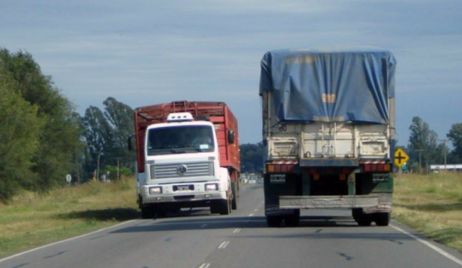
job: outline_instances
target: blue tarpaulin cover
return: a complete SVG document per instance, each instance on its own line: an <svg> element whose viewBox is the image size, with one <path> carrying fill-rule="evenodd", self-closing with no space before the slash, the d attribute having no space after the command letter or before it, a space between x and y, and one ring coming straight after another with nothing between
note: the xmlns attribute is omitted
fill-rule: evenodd
<svg viewBox="0 0 462 268"><path fill-rule="evenodd" d="M275 50L266 53L261 62L260 93L271 92L271 104L277 115L281 121L296 121L347 122L389 124L389 102L394 96L394 76L396 63L393 55L386 51L363 51L329 52L301 50Z"/></svg>

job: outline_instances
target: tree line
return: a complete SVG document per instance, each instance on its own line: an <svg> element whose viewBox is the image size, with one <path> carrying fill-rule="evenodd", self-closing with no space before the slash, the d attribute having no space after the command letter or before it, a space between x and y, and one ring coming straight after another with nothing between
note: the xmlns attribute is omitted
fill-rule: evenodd
<svg viewBox="0 0 462 268"><path fill-rule="evenodd" d="M417 116L412 118L411 124L409 128L410 132L409 142L406 148L410 157L408 164L409 169L420 172L429 170L431 164L455 164L462 163L462 123L453 124L450 129L445 138L440 139L435 131L430 128L429 124L419 117ZM452 149L448 146L452 144Z"/></svg>
<svg viewBox="0 0 462 268"><path fill-rule="evenodd" d="M0 56L0 199L5 200L11 197L19 189L24 188L36 191L44 191L64 181L65 174L76 171L78 167L78 159L82 144L80 140L79 115L75 112L71 103L61 95L49 76L43 75L38 64L34 61L31 55L25 52L11 53L5 49L0 49Z"/></svg>
<svg viewBox="0 0 462 268"><path fill-rule="evenodd" d="M77 113L72 103L62 95L49 76L42 74L40 67L29 53L23 51L12 53L5 49L0 49L0 201L7 201L21 189L42 192L64 184L66 175L70 174L74 182L82 182L101 177L116 179L123 175L132 175L134 169L135 153L127 150L127 140L133 133L133 108L109 96L103 103L103 109L93 106L88 107L82 116ZM462 123L454 124L444 139L439 139L435 131L431 130L428 124L419 117L414 117L410 126L411 133L406 148L411 158L410 167L415 170L428 168L429 164L462 163ZM263 143L240 145L241 153L241 172L261 172L263 168ZM450 141L452 145L452 149L447 145Z"/></svg>
<svg viewBox="0 0 462 268"><path fill-rule="evenodd" d="M126 151L126 138L133 134L132 108L110 97L103 102L104 110L92 106L87 108L83 116L79 115L70 101L62 95L49 76L44 75L39 66L30 54L22 51L13 54L6 49L0 49L0 201L6 201L22 189L40 192L65 184L65 177L70 174L74 181L84 182L96 176L95 171L111 178L131 174L134 160L134 153Z"/></svg>

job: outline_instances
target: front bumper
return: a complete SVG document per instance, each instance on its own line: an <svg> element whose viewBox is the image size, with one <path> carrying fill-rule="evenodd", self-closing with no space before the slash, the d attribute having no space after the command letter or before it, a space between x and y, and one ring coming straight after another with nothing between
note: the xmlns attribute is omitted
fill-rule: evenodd
<svg viewBox="0 0 462 268"><path fill-rule="evenodd" d="M206 201L225 199L226 201L226 192L222 189L206 191L206 184L214 184L221 185L217 182L213 181L213 182L208 181L206 182L182 183L161 184L149 185L143 185L140 190L141 200L142 204L171 203L199 202ZM157 187L161 188L161 193L150 193L149 189L153 187ZM183 187L184 189L188 185L190 189L185 190L177 189Z"/></svg>

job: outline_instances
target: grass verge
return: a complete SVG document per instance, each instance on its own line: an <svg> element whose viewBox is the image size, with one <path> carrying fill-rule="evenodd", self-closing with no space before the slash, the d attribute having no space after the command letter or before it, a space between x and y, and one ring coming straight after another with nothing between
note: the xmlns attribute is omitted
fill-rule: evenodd
<svg viewBox="0 0 462 268"><path fill-rule="evenodd" d="M138 217L138 212L136 208L134 181L127 179L113 183L105 184L97 182L92 182L77 186L57 189L45 194L40 195L35 193L25 192L15 197L8 205L0 204L0 258L25 250L56 241L86 233L124 221Z"/></svg>
<svg viewBox="0 0 462 268"><path fill-rule="evenodd" d="M422 175L406 174L395 177L395 185L393 217L399 221L406 224L425 236L440 243L456 249L462 252L462 174L450 173L441 173L437 174Z"/></svg>

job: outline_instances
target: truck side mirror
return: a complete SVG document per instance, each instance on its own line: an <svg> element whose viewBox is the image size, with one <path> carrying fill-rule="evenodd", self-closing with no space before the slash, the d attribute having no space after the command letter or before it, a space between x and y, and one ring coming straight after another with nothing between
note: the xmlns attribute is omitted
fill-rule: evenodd
<svg viewBox="0 0 462 268"><path fill-rule="evenodd" d="M133 146L134 148L133 144L133 140L134 136L132 135L128 137L127 140L127 145L128 151L133 151Z"/></svg>
<svg viewBox="0 0 462 268"><path fill-rule="evenodd" d="M233 130L228 130L228 143L230 144L234 144L235 140L235 134Z"/></svg>

